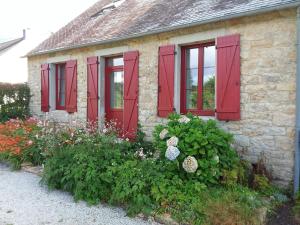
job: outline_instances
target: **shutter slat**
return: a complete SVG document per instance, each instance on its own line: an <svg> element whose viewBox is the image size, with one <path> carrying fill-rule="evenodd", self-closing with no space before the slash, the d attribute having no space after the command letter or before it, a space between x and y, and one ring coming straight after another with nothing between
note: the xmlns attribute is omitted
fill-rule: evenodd
<svg viewBox="0 0 300 225"><path fill-rule="evenodd" d="M138 72L139 54L136 50L131 52L124 53L124 108L123 123L123 127L124 137L132 139L136 137L138 125Z"/></svg>
<svg viewBox="0 0 300 225"><path fill-rule="evenodd" d="M66 111L70 113L73 113L77 111L77 61L75 60L71 60L66 63Z"/></svg>
<svg viewBox="0 0 300 225"><path fill-rule="evenodd" d="M42 65L41 66L41 111L44 112L49 112L49 76L50 69L49 68L49 64L44 64Z"/></svg>
<svg viewBox="0 0 300 225"><path fill-rule="evenodd" d="M98 118L98 68L98 57L90 57L88 58L87 59L87 120L88 122L93 124L97 122Z"/></svg>
<svg viewBox="0 0 300 225"><path fill-rule="evenodd" d="M227 121L230 120L240 120L240 35L231 35L217 38L217 111L217 117L219 120L223 120Z"/></svg>
<svg viewBox="0 0 300 225"><path fill-rule="evenodd" d="M168 117L168 115L174 111L174 78L175 56L175 45L168 45L166 46L161 46L159 49L159 60L158 89L158 116L161 117Z"/></svg>

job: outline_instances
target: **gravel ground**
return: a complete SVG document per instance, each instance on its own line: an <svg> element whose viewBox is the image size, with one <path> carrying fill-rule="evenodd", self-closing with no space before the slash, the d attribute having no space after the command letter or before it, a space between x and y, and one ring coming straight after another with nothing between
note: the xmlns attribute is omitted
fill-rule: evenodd
<svg viewBox="0 0 300 225"><path fill-rule="evenodd" d="M139 219L126 217L125 213L122 209L109 207L101 205L90 207L83 202L75 203L69 194L59 191L48 191L46 187L44 187L39 184L40 178L36 175L25 172L12 172L5 166L0 164L0 225L44 225L48 224L71 225L90 225L94 224L101 225L151 225L157 224L153 222L149 222Z"/></svg>

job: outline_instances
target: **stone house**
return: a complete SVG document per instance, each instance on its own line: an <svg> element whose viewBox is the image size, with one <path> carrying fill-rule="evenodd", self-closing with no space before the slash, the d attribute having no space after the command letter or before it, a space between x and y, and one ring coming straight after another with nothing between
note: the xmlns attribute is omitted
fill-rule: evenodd
<svg viewBox="0 0 300 225"><path fill-rule="evenodd" d="M299 71L297 64L297 35L299 31L299 0L143 0L101 0L42 43L28 54L29 79L28 83L32 91L31 110L34 115L62 122L78 120L98 121L101 127L105 120L115 120L127 137L133 137L139 122L149 139L155 125L165 122L168 114L175 111L182 114L190 112L200 116L204 119L216 119L220 126L234 134L236 149L247 159L255 163L263 153L267 160L267 165L278 183L286 185L294 180L296 190L299 181L298 146L296 142L297 88L296 82Z"/></svg>

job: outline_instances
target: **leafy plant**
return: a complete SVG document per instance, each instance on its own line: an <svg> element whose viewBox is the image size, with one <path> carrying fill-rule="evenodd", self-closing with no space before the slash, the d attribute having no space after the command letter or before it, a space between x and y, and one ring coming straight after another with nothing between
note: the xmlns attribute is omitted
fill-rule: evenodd
<svg viewBox="0 0 300 225"><path fill-rule="evenodd" d="M10 119L16 119L14 118L24 119L30 115L29 105L31 94L30 95L30 90L27 84L14 84L0 83L0 122L4 122L9 120Z"/></svg>
<svg viewBox="0 0 300 225"><path fill-rule="evenodd" d="M225 170L229 171L236 167L239 161L237 154L232 148L231 145L233 139L232 135L220 129L214 120L209 120L206 122L197 117L190 114L187 117L174 114L169 117L169 122L165 125L160 125L155 128L154 139L155 146L160 150L162 159L165 159L165 156L167 148L167 140L172 137L178 138L178 142L177 146L180 151L180 153L176 160L173 161L174 167L173 167L182 178L187 179L196 179L200 182L206 184L217 184L222 173ZM188 156L192 156L197 160L198 168L195 173L186 173L182 166L183 162ZM161 136L161 132L167 130L167 134L163 139Z"/></svg>

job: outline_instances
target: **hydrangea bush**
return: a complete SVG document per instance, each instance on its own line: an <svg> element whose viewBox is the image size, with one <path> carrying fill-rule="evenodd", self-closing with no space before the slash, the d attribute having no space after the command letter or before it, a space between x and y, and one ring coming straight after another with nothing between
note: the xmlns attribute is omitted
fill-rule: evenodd
<svg viewBox="0 0 300 225"><path fill-rule="evenodd" d="M169 167L170 168L179 174L183 179L194 179L206 184L218 184L224 170L225 171L231 170L236 166L239 161L237 154L231 145L233 140L233 136L218 127L216 121L213 120L203 121L200 117L189 114L185 116L174 114L169 117L168 123L165 125L160 125L155 128L154 137L154 143L156 147L160 152L160 159L165 161L174 165Z"/></svg>

